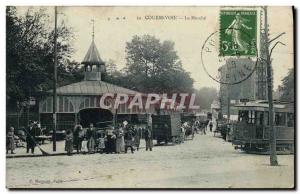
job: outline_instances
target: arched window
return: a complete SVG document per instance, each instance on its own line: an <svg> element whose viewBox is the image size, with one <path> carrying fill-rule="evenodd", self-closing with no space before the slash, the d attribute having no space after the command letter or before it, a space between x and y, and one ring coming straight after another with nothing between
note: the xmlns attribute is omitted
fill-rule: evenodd
<svg viewBox="0 0 300 194"><path fill-rule="evenodd" d="M93 65L92 67L92 71L96 72L97 70L97 65Z"/></svg>
<svg viewBox="0 0 300 194"><path fill-rule="evenodd" d="M58 112L74 112L74 106L72 102L68 97L64 96L59 96L58 101Z"/></svg>
<svg viewBox="0 0 300 194"><path fill-rule="evenodd" d="M89 72L91 71L91 68L88 64L86 67L86 71Z"/></svg>

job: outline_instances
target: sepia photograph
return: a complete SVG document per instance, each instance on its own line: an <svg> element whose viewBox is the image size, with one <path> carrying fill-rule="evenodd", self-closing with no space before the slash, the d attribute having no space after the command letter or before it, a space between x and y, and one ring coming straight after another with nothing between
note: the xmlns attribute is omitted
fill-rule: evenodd
<svg viewBox="0 0 300 194"><path fill-rule="evenodd" d="M6 107L6 159L6 189L23 189L291 189L296 189L296 106L295 53L295 8L290 6L22 6L6 5L5 9Z"/></svg>

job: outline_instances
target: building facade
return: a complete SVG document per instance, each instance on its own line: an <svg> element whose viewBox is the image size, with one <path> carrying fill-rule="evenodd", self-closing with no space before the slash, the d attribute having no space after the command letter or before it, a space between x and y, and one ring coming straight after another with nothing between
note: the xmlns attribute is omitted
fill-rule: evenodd
<svg viewBox="0 0 300 194"><path fill-rule="evenodd" d="M131 109L127 108L129 104L122 104L116 109L111 108L109 109L104 109L100 108L100 100L103 95L107 93L116 94L126 94L131 98L137 94L142 95L141 93L122 87L105 82L101 78L105 70L105 65L98 52L94 40L93 40L82 62L84 66L84 72L85 76L83 81L64 86L57 88L57 102L56 106L57 124L57 129L60 130L70 129L74 127L74 125L79 123L86 127L91 123L96 124L100 122L113 122L114 120L127 119L134 119L139 120L142 116L145 120L150 114L154 112L154 106L147 110L141 109L137 106L135 106ZM53 125L53 91L51 90L42 99L39 104L39 115L41 126L52 129ZM115 99L105 98L104 104L108 105L109 103L113 104Z"/></svg>

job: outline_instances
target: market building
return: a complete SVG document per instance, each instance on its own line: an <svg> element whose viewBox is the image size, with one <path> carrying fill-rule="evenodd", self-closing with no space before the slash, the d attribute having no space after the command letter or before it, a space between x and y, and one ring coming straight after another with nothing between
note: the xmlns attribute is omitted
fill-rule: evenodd
<svg viewBox="0 0 300 194"><path fill-rule="evenodd" d="M73 128L75 124L80 123L85 127L91 123L98 124L96 123L112 122L116 120L123 120L121 119L133 120L136 122L146 122L147 118L154 111L154 107L148 110L142 109L135 105L132 109L128 109L128 104L122 104L116 109L111 108L107 109L100 108L100 97L107 93L118 94L125 94L129 96L129 98L141 93L106 82L101 79L105 70L105 63L101 58L93 38L92 42L82 62L84 66L84 80L80 82L74 83L57 88L57 103L56 107L57 121L57 129L61 130ZM42 99L39 104L39 115L41 126L51 129L53 126L53 92L51 89ZM104 104L112 103L113 99L107 99Z"/></svg>

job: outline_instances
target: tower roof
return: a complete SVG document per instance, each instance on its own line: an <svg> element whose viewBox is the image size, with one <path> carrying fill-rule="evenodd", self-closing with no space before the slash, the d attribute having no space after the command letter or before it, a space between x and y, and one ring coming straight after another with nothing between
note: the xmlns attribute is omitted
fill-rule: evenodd
<svg viewBox="0 0 300 194"><path fill-rule="evenodd" d="M80 63L87 65L103 65L104 63L100 56L100 55L93 39L92 42L88 50L88 51L85 56L83 61Z"/></svg>

